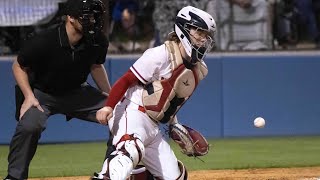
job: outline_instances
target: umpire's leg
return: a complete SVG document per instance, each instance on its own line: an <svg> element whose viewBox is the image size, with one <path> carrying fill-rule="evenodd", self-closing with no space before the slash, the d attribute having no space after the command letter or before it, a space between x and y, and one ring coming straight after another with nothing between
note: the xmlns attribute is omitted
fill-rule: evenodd
<svg viewBox="0 0 320 180"><path fill-rule="evenodd" d="M105 102L107 98L108 97L99 90L86 83L84 83L82 87L76 90L71 94L61 99L60 101L64 108L60 110L62 113L67 115L67 116L76 118L84 120L91 122L99 123L96 118L96 112L100 109L105 106ZM109 138L107 144L107 149L104 161L115 149L115 148L112 144L112 135L113 134L109 133Z"/></svg>
<svg viewBox="0 0 320 180"><path fill-rule="evenodd" d="M10 144L10 151L8 157L8 163L9 161L8 170L8 175L18 179L27 179L28 173L29 165L37 149L38 141L41 136L42 131L45 129L48 116L47 109L44 108L45 112L42 112L35 107L31 107L22 117L18 123L13 137Z"/></svg>
<svg viewBox="0 0 320 180"><path fill-rule="evenodd" d="M70 117L76 118L91 122L99 123L96 118L96 112L103 107L104 107L107 96L105 95L99 90L86 83L84 83L81 88L76 89L74 90L70 93L68 95L62 96L56 99L59 104L61 104L61 105L58 110L58 112L66 115Z"/></svg>
<svg viewBox="0 0 320 180"><path fill-rule="evenodd" d="M76 118L84 120L91 122L99 123L96 118L96 112L100 109L105 106L105 102L107 98L107 96L99 90L86 83L84 83L82 87L76 90L71 94L62 98L58 101L62 104L64 108L60 110L61 112L62 113L67 115L67 116ZM109 138L107 144L107 148L108 146L106 153L104 161L115 149L115 148L112 144L112 135L113 134L109 133Z"/></svg>

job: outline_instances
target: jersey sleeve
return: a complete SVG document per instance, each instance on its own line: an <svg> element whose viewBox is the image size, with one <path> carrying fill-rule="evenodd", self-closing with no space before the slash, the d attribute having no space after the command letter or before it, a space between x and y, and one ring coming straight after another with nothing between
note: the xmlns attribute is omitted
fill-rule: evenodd
<svg viewBox="0 0 320 180"><path fill-rule="evenodd" d="M116 81L111 90L108 97L106 102L106 106L108 106L114 109L114 108L116 105L121 99L129 87L139 83L139 81L135 75L129 70L129 71Z"/></svg>
<svg viewBox="0 0 320 180"><path fill-rule="evenodd" d="M144 53L130 68L130 69L133 73L143 84L147 84L147 83L152 81L153 76L159 72L162 65L166 60L166 54L165 45L163 45L158 47L149 49L146 51Z"/></svg>

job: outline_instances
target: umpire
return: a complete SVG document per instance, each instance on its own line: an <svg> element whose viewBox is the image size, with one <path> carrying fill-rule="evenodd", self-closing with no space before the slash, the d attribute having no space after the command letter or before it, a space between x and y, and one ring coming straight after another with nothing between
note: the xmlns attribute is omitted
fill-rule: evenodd
<svg viewBox="0 0 320 180"><path fill-rule="evenodd" d="M65 11L66 19L61 25L43 31L26 40L17 57L12 66L14 76L17 83L16 89L17 113L16 117L18 121L15 132L10 144L10 151L8 157L8 176L4 179L13 180L19 180L28 178L29 165L36 151L41 134L46 128L47 120L51 115L58 114L63 114L70 118L72 117L81 119L92 122L97 122L95 115L96 111L104 106L106 98L106 94L110 89L110 84L108 80L107 74L103 65L107 54L108 42L102 31L105 7L101 0L69 0L66 5ZM86 81L90 72L99 90L87 84Z"/></svg>

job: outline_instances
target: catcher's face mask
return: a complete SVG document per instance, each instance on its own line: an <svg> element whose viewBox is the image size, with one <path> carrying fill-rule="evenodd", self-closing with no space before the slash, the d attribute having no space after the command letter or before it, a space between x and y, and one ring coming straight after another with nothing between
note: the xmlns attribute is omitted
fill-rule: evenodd
<svg viewBox="0 0 320 180"><path fill-rule="evenodd" d="M191 59L191 63L195 63L198 61L203 59L207 53L207 52L211 50L214 45L213 34L210 34L210 32L203 30L199 28L195 28L191 27L190 30L186 30L189 34L189 36L192 48Z"/></svg>

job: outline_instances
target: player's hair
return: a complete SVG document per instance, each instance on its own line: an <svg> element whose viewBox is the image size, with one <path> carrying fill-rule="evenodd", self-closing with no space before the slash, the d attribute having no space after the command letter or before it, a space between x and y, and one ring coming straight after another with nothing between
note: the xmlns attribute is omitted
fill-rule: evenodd
<svg viewBox="0 0 320 180"><path fill-rule="evenodd" d="M173 41L177 43L181 42L180 41L180 40L175 32L172 32L168 34L167 39L169 41Z"/></svg>

